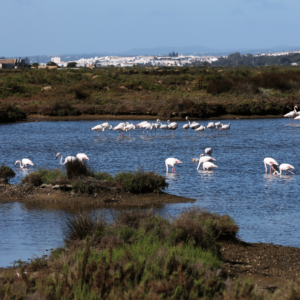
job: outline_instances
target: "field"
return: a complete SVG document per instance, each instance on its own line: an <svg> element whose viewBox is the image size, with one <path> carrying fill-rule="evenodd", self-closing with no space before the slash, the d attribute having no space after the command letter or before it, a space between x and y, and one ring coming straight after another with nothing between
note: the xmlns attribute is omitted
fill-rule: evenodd
<svg viewBox="0 0 300 300"><path fill-rule="evenodd" d="M183 117L188 116L196 118L216 117L228 114L240 116L267 115L281 115L291 110L298 100L300 84L300 68L296 67L187 67L175 68L163 67L159 68L147 67L119 68L114 67L97 69L32 69L0 70L0 113L4 115L6 111L11 111L12 107L19 109L15 115L21 119L25 115L20 115L19 110L25 112L27 116L35 114L51 116L106 115L144 115L162 118ZM5 117L8 121L8 112Z"/></svg>

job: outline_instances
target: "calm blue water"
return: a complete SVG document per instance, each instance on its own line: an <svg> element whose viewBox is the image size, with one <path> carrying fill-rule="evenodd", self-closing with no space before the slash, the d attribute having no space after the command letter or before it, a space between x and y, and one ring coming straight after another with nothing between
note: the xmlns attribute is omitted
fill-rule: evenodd
<svg viewBox="0 0 300 300"><path fill-rule="evenodd" d="M94 169L114 173L126 170L134 170L141 167L166 175L170 185L167 191L172 194L194 198L198 200L193 204L178 204L168 205L159 211L163 214L176 214L180 209L194 205L222 214L229 214L240 227L239 237L249 242L266 242L300 247L300 238L299 220L300 212L298 195L300 180L299 171L300 165L298 154L300 125L289 126L286 119L265 119L261 120L223 120L224 125L231 121L231 128L227 134L219 134L215 130L211 136L208 129L204 135L195 137L193 130L186 132L180 128L187 122L178 122L179 126L172 137L170 130L164 137L164 132L158 130L156 136L144 137L139 129L131 132L131 139L126 132L124 138L118 138L118 132L106 131L106 138L101 132L99 140L96 133L88 129L105 121L81 121L41 122L7 125L0 125L1 142L0 146L1 154L0 164L4 163L9 166L14 167L14 161L29 157L35 164L35 168L47 166L53 168L60 166L55 156L58 151L67 156L83 152L87 154ZM26 259L46 249L62 245L61 225L67 210L57 208L31 207L18 203L0 204L0 267L16 259ZM290 163L296 168L295 176L272 176L264 172L263 158L272 157L280 163ZM200 156L206 147L212 147L218 170L209 172L196 169L197 165L191 162L191 158ZM167 157L179 158L184 164L176 166L177 174L166 174L164 162ZM12 182L17 184L29 171L16 169L17 175ZM114 127L120 121L109 121ZM206 125L208 121L204 121L200 124ZM139 120L131 123L138 124Z"/></svg>

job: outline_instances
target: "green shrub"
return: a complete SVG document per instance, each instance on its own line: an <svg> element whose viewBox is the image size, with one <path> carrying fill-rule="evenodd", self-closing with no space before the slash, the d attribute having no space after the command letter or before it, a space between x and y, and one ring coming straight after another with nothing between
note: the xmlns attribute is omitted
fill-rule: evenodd
<svg viewBox="0 0 300 300"><path fill-rule="evenodd" d="M85 194L92 194L94 192L94 188L90 185L88 183L84 183L79 181L74 182L76 183L72 183L73 188L75 192L78 192L83 194L87 193Z"/></svg>
<svg viewBox="0 0 300 300"><path fill-rule="evenodd" d="M98 180L106 180L111 182L114 181L113 175L112 177L109 173L104 172L100 172L100 171L96 173L89 175L91 176Z"/></svg>
<svg viewBox="0 0 300 300"><path fill-rule="evenodd" d="M39 186L43 184L43 183L48 184L53 184L61 182L68 183L65 181L67 177L66 176L62 171L56 168L55 170L38 168L40 169L31 173L25 177L23 178L22 182L26 184L34 185L35 186Z"/></svg>
<svg viewBox="0 0 300 300"><path fill-rule="evenodd" d="M156 173L149 171L139 170L135 172L126 172L118 173L115 177L115 181L121 185L125 191L128 191L134 193L143 193L152 192L161 189L165 189L168 185L164 177Z"/></svg>
<svg viewBox="0 0 300 300"><path fill-rule="evenodd" d="M4 165L3 163L0 168L0 178L4 178L8 181L16 175L14 171L9 167Z"/></svg>
<svg viewBox="0 0 300 300"><path fill-rule="evenodd" d="M1 105L0 108L0 123L7 123L14 122L26 119L26 115L21 109L16 106L8 105Z"/></svg>

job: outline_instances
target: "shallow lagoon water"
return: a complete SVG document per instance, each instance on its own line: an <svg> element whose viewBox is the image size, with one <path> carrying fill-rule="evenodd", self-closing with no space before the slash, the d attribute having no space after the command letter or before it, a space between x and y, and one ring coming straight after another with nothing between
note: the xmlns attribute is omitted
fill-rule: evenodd
<svg viewBox="0 0 300 300"><path fill-rule="evenodd" d="M205 130L203 135L195 137L193 130L184 131L181 127L187 122L178 122L179 126L172 137L170 130L165 133L159 129L156 136L143 136L141 130L137 129L131 132L131 139L126 132L123 138L118 138L118 132L106 130L106 138L101 131L99 140L96 133L88 129L105 121L71 121L26 123L0 126L1 138L1 162L13 167L15 161L24 158L29 158L35 163L35 167L60 167L59 160L54 158L57 152L61 152L65 156L85 152L90 159L89 163L94 169L114 173L126 170L134 170L140 167L165 174L170 185L167 192L181 196L191 197L197 200L194 204L177 204L167 205L158 212L162 214L176 214L183 208L198 206L213 212L230 215L240 227L239 237L248 242L263 242L300 247L299 217L300 213L298 196L300 180L299 172L300 164L298 156L299 147L300 125L288 126L286 119L259 119L257 120L223 120L223 124L232 123L228 134L215 131ZM0 210L0 266L6 266L14 260L31 258L33 254L41 255L41 251L62 245L61 225L68 210L56 207L30 206L20 203L0 203ZM269 156L281 163L290 163L296 168L295 176L273 176L264 172L263 158ZM206 147L211 147L218 169L209 172L196 169L197 165L191 162L191 158L200 156ZM167 157L175 157L183 161L183 165L176 165L177 174L166 173L164 162ZM17 176L11 182L17 184L31 170L16 169ZM109 121L114 126L120 121ZM199 123L206 126L207 120ZM135 120L134 124L140 122Z"/></svg>

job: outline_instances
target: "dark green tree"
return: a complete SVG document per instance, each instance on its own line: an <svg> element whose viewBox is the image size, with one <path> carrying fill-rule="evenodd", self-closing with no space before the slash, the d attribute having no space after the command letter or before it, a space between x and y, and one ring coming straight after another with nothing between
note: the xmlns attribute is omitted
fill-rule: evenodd
<svg viewBox="0 0 300 300"><path fill-rule="evenodd" d="M57 64L51 61L50 60L47 64L47 66L59 66Z"/></svg>
<svg viewBox="0 0 300 300"><path fill-rule="evenodd" d="M77 63L75 62L69 62L67 65L68 68L73 68L77 66Z"/></svg>

